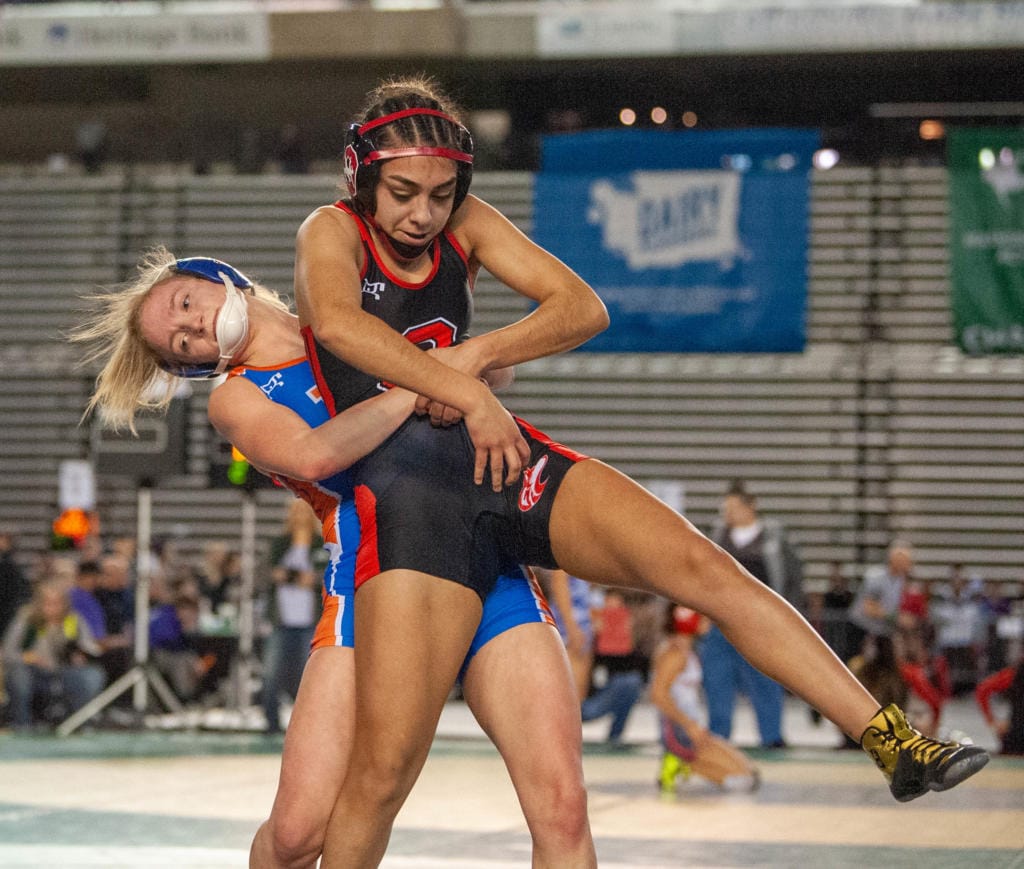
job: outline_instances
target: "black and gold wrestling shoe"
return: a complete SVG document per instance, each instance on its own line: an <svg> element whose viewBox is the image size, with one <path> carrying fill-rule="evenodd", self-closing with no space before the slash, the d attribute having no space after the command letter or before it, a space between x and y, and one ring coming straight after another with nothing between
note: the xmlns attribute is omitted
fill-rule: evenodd
<svg viewBox="0 0 1024 869"><path fill-rule="evenodd" d="M891 792L897 801L907 802L930 791L943 791L953 787L980 770L989 760L988 752L977 746L955 742L943 742L925 737L909 724L903 712L894 703L882 708L869 723L860 740L862 747L874 760L889 782Z"/></svg>

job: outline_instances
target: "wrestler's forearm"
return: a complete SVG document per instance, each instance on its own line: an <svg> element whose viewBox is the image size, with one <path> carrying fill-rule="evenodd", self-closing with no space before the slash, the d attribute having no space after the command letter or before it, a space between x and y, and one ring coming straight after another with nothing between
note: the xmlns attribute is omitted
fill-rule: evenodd
<svg viewBox="0 0 1024 869"><path fill-rule="evenodd" d="M467 340L464 345L474 353L480 371L507 367L574 349L602 331L608 324L607 313L602 303L588 289L578 300L574 293L564 297L556 296L544 302L530 314L513 324Z"/></svg>
<svg viewBox="0 0 1024 869"><path fill-rule="evenodd" d="M320 344L331 353L351 365L382 380L468 413L489 397L489 389L475 377L435 360L378 318L362 312L355 312L343 322L334 318L326 319L321 323L313 322L313 331Z"/></svg>
<svg viewBox="0 0 1024 869"><path fill-rule="evenodd" d="M361 402L351 407L314 429L310 430L307 446L328 457L319 479L344 470L379 447L413 412L415 397L412 393L402 389L392 389L387 393Z"/></svg>

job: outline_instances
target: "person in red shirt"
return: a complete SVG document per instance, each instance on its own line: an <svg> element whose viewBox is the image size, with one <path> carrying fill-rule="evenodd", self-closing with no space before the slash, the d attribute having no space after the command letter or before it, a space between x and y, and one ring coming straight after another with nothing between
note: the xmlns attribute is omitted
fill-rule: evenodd
<svg viewBox="0 0 1024 869"><path fill-rule="evenodd" d="M976 687L975 694L976 701L986 721L1001 741L1001 753L1011 755L1024 755L1024 657L1016 665L1005 668L983 679ZM994 694L1003 694L1009 702L1010 709L1008 717L996 716L991 707L991 699Z"/></svg>

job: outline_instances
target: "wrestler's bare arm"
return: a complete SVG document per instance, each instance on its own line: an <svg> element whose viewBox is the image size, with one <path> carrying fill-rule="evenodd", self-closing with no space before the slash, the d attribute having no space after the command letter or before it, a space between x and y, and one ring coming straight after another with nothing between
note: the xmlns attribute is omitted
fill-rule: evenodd
<svg viewBox="0 0 1024 869"><path fill-rule="evenodd" d="M506 286L538 303L531 313L517 322L464 342L459 350L475 360L476 373L498 367L508 366L559 353L577 347L607 327L609 321L606 308L592 288L562 262L529 239L498 211L471 194L452 220L452 231L465 248L474 267L483 267Z"/></svg>
<svg viewBox="0 0 1024 869"><path fill-rule="evenodd" d="M320 208L305 221L298 232L295 285L300 323L311 326L318 340L333 354L363 371L460 410L476 451L474 480L481 484L489 467L491 486L496 490L516 480L529 451L513 419L476 375L462 372L431 358L379 319L362 311L360 270L362 251L358 233L350 219L337 209Z"/></svg>
<svg viewBox="0 0 1024 869"><path fill-rule="evenodd" d="M215 428L245 455L250 463L264 471L312 481L323 479L348 467L378 447L413 411L415 396L406 390L395 389L354 406L313 429L296 413L287 407L267 399L255 384L241 377L234 377L211 392L207 414Z"/></svg>

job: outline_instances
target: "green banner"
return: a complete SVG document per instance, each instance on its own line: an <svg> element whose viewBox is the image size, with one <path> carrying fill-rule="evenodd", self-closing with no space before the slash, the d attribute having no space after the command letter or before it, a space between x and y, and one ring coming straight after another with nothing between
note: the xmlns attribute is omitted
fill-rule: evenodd
<svg viewBox="0 0 1024 869"><path fill-rule="evenodd" d="M951 304L956 344L965 352L971 355L1024 353L1024 128L964 128L949 131L948 146L951 248Z"/></svg>

